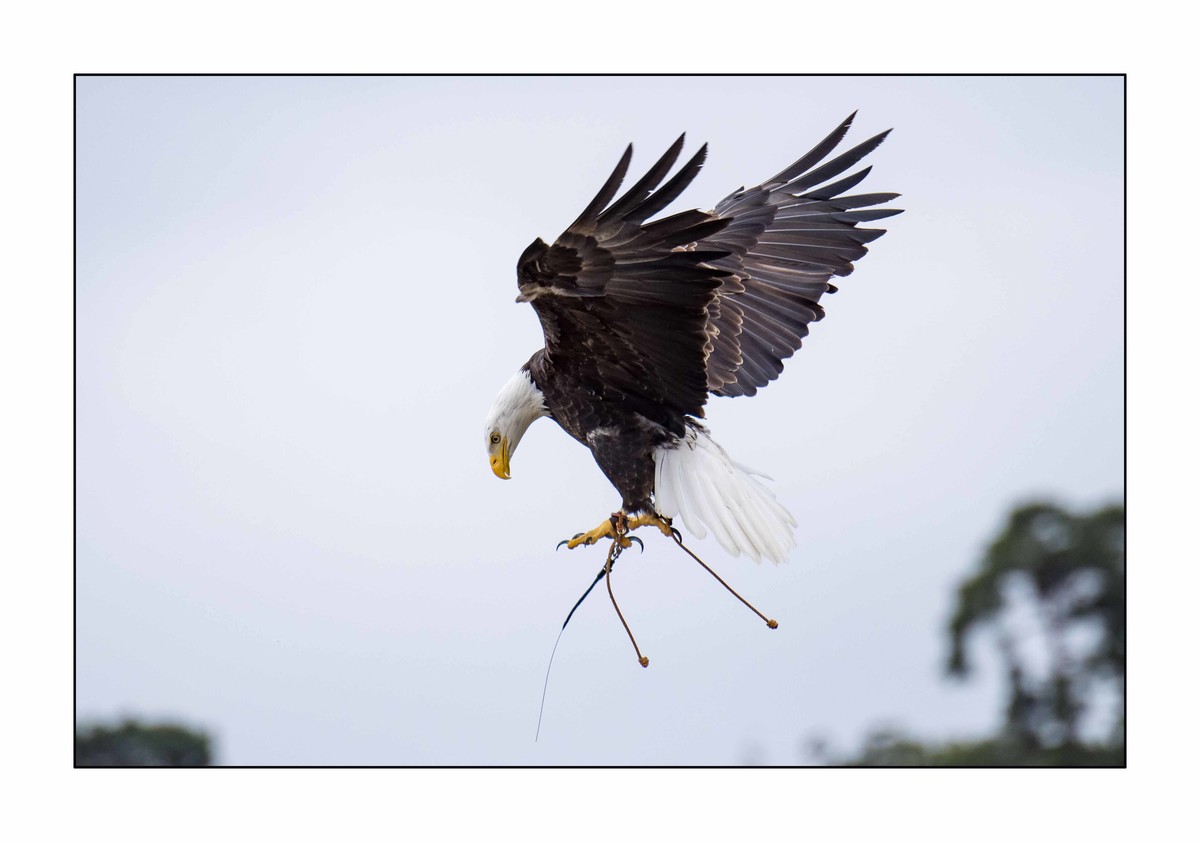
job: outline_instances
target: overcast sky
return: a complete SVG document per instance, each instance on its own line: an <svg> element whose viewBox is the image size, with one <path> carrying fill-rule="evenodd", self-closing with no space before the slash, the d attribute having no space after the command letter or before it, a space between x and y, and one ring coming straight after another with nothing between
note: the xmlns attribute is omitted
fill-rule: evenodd
<svg viewBox="0 0 1200 842"><path fill-rule="evenodd" d="M805 741L819 735L847 749L878 723L901 724L927 736L973 736L1000 717L1000 677L988 670L963 687L939 678L953 591L1014 503L1045 496L1077 508L1123 499L1122 82L1120 78L79 78L77 85L77 694L79 718L170 717L213 731L221 762L240 764L715 764L808 762ZM563 617L604 561L601 548L554 552L557 541L594 525L620 502L587 452L547 419L530 428L504 484L491 475L483 445L483 419L498 388L543 341L532 310L514 304L516 256L537 236L550 240L580 213L631 140L637 176L684 130L690 151L708 141L709 163L672 209L710 206L737 186L755 184L795 159L857 108L851 143L894 126L862 190L901 192L904 209L846 282L781 378L753 399L713 400L709 427L734 458L772 474L777 495L799 520L799 546L783 567L728 558L713 540L693 544L729 582L781 624L773 633L664 539L648 534L646 554L623 556L612 584L651 668L642 670L602 588L578 611L557 650L540 742L532 741L548 656Z"/></svg>

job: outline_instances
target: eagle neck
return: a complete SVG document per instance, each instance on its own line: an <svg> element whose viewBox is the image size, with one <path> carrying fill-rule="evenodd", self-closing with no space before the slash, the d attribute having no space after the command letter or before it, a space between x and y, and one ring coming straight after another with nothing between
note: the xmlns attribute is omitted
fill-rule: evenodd
<svg viewBox="0 0 1200 842"><path fill-rule="evenodd" d="M510 453L514 451L530 425L536 420L549 414L543 393L536 385L527 366L523 366L504 386L497 397L488 421L489 430L494 429L509 440Z"/></svg>

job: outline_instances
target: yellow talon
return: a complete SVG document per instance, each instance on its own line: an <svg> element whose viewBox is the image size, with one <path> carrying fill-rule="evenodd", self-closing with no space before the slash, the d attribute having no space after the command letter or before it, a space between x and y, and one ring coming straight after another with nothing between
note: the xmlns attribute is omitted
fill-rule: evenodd
<svg viewBox="0 0 1200 842"><path fill-rule="evenodd" d="M611 518L602 522L599 526L592 530L581 534L569 540L566 545L568 549L573 549L581 545L590 545L595 543L603 538L617 538Z"/></svg>
<svg viewBox="0 0 1200 842"><path fill-rule="evenodd" d="M614 539L623 548L629 548L632 544L631 540L627 537L628 533L643 526L653 525L668 537L672 536L670 521L650 513L639 514L629 519L624 513L615 513L611 517L592 530L581 534L565 542L568 549L573 549L582 545L591 545L604 538Z"/></svg>
<svg viewBox="0 0 1200 842"><path fill-rule="evenodd" d="M670 521L651 513L643 513L628 519L628 530L632 531L643 526L651 525L657 527L666 537L672 537L672 530Z"/></svg>

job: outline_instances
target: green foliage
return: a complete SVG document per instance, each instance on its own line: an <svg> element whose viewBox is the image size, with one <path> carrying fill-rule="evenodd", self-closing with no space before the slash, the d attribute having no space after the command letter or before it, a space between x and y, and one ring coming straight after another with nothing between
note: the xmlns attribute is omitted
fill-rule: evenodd
<svg viewBox="0 0 1200 842"><path fill-rule="evenodd" d="M1053 767L1076 766L1099 767L1123 767L1125 763L1125 744L1085 745L1075 743L1049 747L1031 747L1017 741L1000 738L939 744L927 744L896 731L882 730L871 733L858 756L840 764L850 766L956 767L984 766L993 767Z"/></svg>
<svg viewBox="0 0 1200 842"><path fill-rule="evenodd" d="M997 735L979 741L928 744L890 729L870 734L858 756L840 761L841 765L968 766L1125 766L1123 703L1116 715L1107 741L1083 743L1079 730L1084 717L1096 707L1099 688L1110 687L1123 702L1125 670L1125 506L1110 506L1075 515L1051 503L1040 502L1015 508L1001 533L993 540L976 570L961 584L948 630L950 647L945 669L950 677L966 678L972 670L968 642L988 629L1004 662L1008 686L1002 727ZM1045 664L1030 663L1030 642L1041 643Z"/></svg>
<svg viewBox="0 0 1200 842"><path fill-rule="evenodd" d="M75 767L185 767L208 766L213 761L209 737L205 734L174 725L144 725L132 720L126 720L114 729L99 725L75 731Z"/></svg>
<svg viewBox="0 0 1200 842"><path fill-rule="evenodd" d="M1006 665L1009 689L1005 717L1006 735L1034 749L1077 744L1080 719L1087 707L1089 694L1100 682L1115 681L1122 696L1125 671L1125 513L1122 504L1076 515L1050 503L1035 503L1013 510L1005 529L990 545L977 571L960 586L956 609L950 623L950 653L946 667L949 674L963 678L971 671L966 642L975 630L988 626L996 631L998 647ZM1005 615L1013 611L1018 598L1032 603L1049 661L1048 676L1037 680L1021 656L1018 637L1005 623ZM1095 641L1081 653L1077 640L1091 636Z"/></svg>

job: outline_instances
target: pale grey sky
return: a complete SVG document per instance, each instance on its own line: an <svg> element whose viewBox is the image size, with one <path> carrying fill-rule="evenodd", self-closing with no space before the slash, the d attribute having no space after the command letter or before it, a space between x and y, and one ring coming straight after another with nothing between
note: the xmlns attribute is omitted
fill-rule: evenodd
<svg viewBox="0 0 1200 842"><path fill-rule="evenodd" d="M874 723L900 723L930 736L971 735L994 725L1000 709L997 675L957 689L938 677L951 594L1013 502L1045 494L1077 507L1123 498L1122 81L1118 78L80 78L77 89L78 419L77 691L80 717L173 716L215 731L222 762L244 764L704 764L805 762L802 742L819 733L848 748ZM531 427L505 484L492 477L482 446L482 420L497 389L542 341L532 311L513 304L515 258L534 237L554 238L593 195L629 140L641 171L681 132L711 148L707 167L673 208L708 207L731 190L778 172L857 108L851 143L893 126L862 189L900 191L905 209L845 283L779 381L753 399L714 400L710 427L734 458L772 474L779 497L800 520L799 548L781 568L728 558L712 540L695 545L729 582L781 623L772 633L671 545L647 535L647 554L624 556L613 585L651 667L642 671L602 589L578 611L557 652L540 743L532 743L546 661L562 618L602 563L601 549L554 553L556 541L597 523L618 501L588 454L548 420Z"/></svg>

